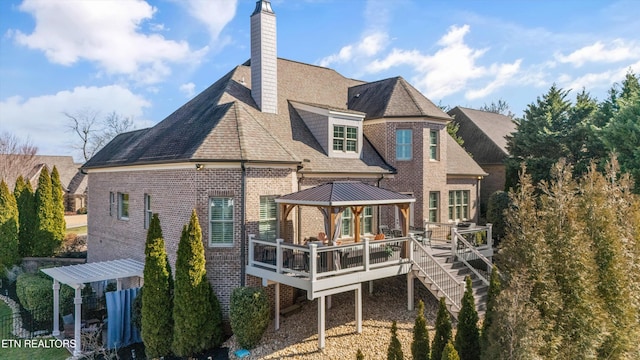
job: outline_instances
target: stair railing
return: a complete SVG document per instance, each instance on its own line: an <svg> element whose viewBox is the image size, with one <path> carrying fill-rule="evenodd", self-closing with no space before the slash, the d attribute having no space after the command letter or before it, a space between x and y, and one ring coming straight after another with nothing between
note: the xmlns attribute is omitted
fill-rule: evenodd
<svg viewBox="0 0 640 360"><path fill-rule="evenodd" d="M463 263L468 268L486 285L489 285L489 281L485 275L480 273L475 267L471 265L469 261L475 261L479 260L484 263L487 269L487 275L490 274L492 267L492 262L479 252L476 247L469 243L456 228L451 228L452 250L457 259Z"/></svg>
<svg viewBox="0 0 640 360"><path fill-rule="evenodd" d="M464 291L465 284L461 282L430 254L423 245L413 237L410 245L412 248L410 253L413 264L428 278L431 283L448 301L452 308L452 312L459 312L461 308L461 302Z"/></svg>

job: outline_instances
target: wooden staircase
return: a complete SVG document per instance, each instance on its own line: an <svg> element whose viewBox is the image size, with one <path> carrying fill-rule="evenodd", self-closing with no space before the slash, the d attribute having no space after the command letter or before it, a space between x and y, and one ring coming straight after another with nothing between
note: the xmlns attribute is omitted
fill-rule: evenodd
<svg viewBox="0 0 640 360"><path fill-rule="evenodd" d="M414 276L438 299L444 297L448 309L452 316L457 319L461 306L461 300L465 290L465 280L467 276L471 277L473 291L477 312L482 318L486 310L486 305L488 288L487 279L481 278L483 274L472 270L462 261L456 259L452 254L450 248L439 251L430 248L428 249L417 243L414 244L413 262L411 270Z"/></svg>

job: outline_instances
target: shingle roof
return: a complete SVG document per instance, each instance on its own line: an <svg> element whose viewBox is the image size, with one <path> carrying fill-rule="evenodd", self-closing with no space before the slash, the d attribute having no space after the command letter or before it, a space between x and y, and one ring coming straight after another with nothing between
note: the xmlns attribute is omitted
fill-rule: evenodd
<svg viewBox="0 0 640 360"><path fill-rule="evenodd" d="M450 116L445 113L400 76L387 79L355 86L349 89L348 98L348 105L350 109L361 111L367 114L366 119L373 119L387 117L401 117L412 116L421 117L426 116L446 120L450 120Z"/></svg>
<svg viewBox="0 0 640 360"><path fill-rule="evenodd" d="M454 139L449 136L446 141L447 145L447 175L485 176L488 175L469 155Z"/></svg>
<svg viewBox="0 0 640 360"><path fill-rule="evenodd" d="M46 166L50 173L55 165L59 173L62 186L64 190L72 194L83 194L86 188L87 179L79 170L81 164L74 162L73 157L69 156L41 155L36 155L32 156L26 155L17 155L13 154L9 155L0 154L0 162L10 160L4 160L10 157L16 158L19 163L24 164L24 169L21 169L20 174L2 174L0 177L7 177L5 180L12 189L18 176L21 175L29 181L34 189L37 187L38 179L43 168Z"/></svg>
<svg viewBox="0 0 640 360"><path fill-rule="evenodd" d="M416 202L414 197L363 183L355 181L334 181L276 198L276 203L281 203L303 205L325 206L368 205L392 204Z"/></svg>
<svg viewBox="0 0 640 360"><path fill-rule="evenodd" d="M481 164L494 164L501 163L508 154L506 147L507 141L504 137L516 131L516 125L510 117L500 114L461 107L457 107L447 112L461 125L457 134L465 140L464 147L473 154L476 161Z"/></svg>

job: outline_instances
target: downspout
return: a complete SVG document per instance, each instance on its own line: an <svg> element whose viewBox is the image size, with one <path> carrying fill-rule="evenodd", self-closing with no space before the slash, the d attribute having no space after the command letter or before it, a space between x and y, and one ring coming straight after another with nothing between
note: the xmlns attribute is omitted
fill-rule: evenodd
<svg viewBox="0 0 640 360"><path fill-rule="evenodd" d="M241 162L241 245L241 252L240 256L241 268L241 272L240 285L245 287L246 279L246 271L245 267L247 266L246 261L246 225L245 221L246 213L246 173L245 162L243 159Z"/></svg>

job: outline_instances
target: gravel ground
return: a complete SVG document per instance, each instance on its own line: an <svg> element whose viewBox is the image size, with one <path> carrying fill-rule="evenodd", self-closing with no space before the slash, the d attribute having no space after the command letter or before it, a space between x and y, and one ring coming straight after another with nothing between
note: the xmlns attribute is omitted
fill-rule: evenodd
<svg viewBox="0 0 640 360"><path fill-rule="evenodd" d="M407 311L406 284L406 276L393 277L374 281L374 291L371 296L368 291L368 285L363 284L363 330L361 334L355 333L355 320L354 291L333 295L332 308L326 311L326 328L325 348L318 351L317 318L317 300L305 303L300 311L285 318L281 317L280 330L275 332L273 321L257 347L251 350L251 355L242 359L354 359L358 348L364 353L366 359L385 359L391 335L390 330L393 319L397 321L398 335L406 359L411 359L410 347L415 316L415 311ZM425 313L431 338L435 335L433 327L439 303L423 287L416 285L416 297L425 301ZM235 343L235 338L231 337L223 346L229 347L230 359L237 359L233 353L238 349Z"/></svg>

